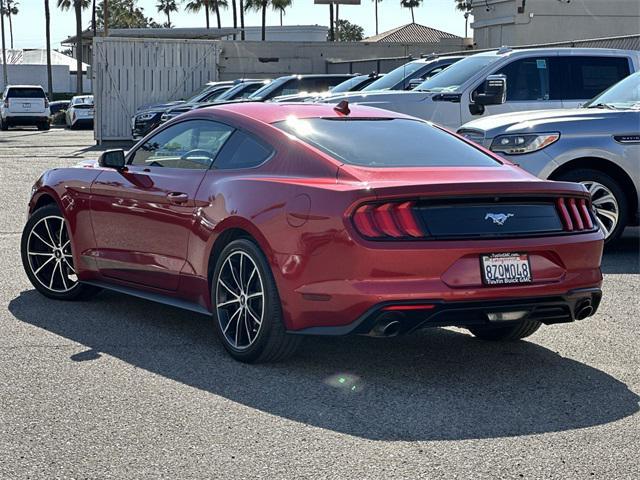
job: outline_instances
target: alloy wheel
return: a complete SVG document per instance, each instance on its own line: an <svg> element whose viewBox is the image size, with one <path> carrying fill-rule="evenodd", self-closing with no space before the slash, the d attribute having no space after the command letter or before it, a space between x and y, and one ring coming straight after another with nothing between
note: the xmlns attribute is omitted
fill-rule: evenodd
<svg viewBox="0 0 640 480"><path fill-rule="evenodd" d="M596 215L596 219L607 239L617 227L619 218L619 208L617 200L611 190L604 185L595 181L581 181L580 183L584 185L590 193L592 200L592 204Z"/></svg>
<svg viewBox="0 0 640 480"><path fill-rule="evenodd" d="M263 323L265 306L264 301L264 288L262 276L254 260L245 251L237 250L229 254L225 260L219 272L216 282L216 306L218 322L225 339L232 348L239 351L244 351L253 345L259 334Z"/></svg>
<svg viewBox="0 0 640 480"><path fill-rule="evenodd" d="M51 215L43 218L36 222L29 233L27 241L27 250L28 264L35 279L44 287L50 291L57 293L67 293L78 285L71 249L71 242L66 227L64 217Z"/></svg>

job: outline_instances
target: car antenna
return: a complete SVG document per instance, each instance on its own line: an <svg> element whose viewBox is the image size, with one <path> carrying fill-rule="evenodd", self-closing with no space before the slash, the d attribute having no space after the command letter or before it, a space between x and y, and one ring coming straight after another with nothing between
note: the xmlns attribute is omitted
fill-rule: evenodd
<svg viewBox="0 0 640 480"><path fill-rule="evenodd" d="M349 115L350 113L349 104L347 100L341 100L334 108L334 110L345 115Z"/></svg>

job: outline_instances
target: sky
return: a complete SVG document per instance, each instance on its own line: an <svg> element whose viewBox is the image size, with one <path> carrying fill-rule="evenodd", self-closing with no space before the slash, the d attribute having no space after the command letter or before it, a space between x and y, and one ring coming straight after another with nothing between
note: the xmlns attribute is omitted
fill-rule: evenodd
<svg viewBox="0 0 640 480"><path fill-rule="evenodd" d="M19 0L19 14L13 18L14 40L14 48L45 48L45 39L44 0ZM462 36L464 35L464 19L462 13L455 10L455 0L424 0L422 5L415 10L415 22ZM329 25L329 7L325 5L314 5L313 0L293 0L293 5L287 10L283 20L283 25ZM362 5L340 5L340 17L363 27L366 36L375 34L374 0L362 0ZM65 12L56 8L56 0L49 0L51 10L52 46L59 49L61 41L75 33L75 22L73 10ZM380 32L411 22L411 14L409 9L400 8L400 0L382 0L378 5ZM172 15L172 23L177 27L205 27L204 11L199 14L182 12ZM151 17L162 23L166 21L165 17L158 13L155 7L157 0L138 0L138 5L143 8L146 16ZM248 27L261 25L260 13L251 11L245 14L245 23ZM232 13L230 8L221 12L223 28L232 26ZM267 25L279 25L279 14L269 9L267 16ZM83 13L83 26L88 27L90 22L90 9ZM9 36L7 32L7 48L9 45ZM214 16L211 23L215 22ZM179 0L179 4L185 3Z"/></svg>

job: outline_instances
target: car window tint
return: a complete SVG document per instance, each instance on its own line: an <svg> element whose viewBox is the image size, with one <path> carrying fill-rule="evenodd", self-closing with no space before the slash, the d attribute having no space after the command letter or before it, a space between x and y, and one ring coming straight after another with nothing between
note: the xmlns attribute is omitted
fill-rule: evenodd
<svg viewBox="0 0 640 480"><path fill-rule="evenodd" d="M341 162L360 166L377 168L394 167L429 167L498 166L499 162L476 148L428 123L417 120L393 118L322 118L300 119L292 117L285 121L274 123L273 125L326 153Z"/></svg>
<svg viewBox="0 0 640 480"><path fill-rule="evenodd" d="M218 169L232 169L253 167L259 165L268 159L273 154L273 149L250 134L237 130L225 145L215 162L214 167Z"/></svg>
<svg viewBox="0 0 640 480"><path fill-rule="evenodd" d="M629 75L630 71L628 59L623 57L602 57L574 56L572 57L560 57L568 66L569 84L564 98L568 100L572 100L590 99L602 92L611 86Z"/></svg>
<svg viewBox="0 0 640 480"><path fill-rule="evenodd" d="M272 98L275 96L288 95L297 94L301 89L301 83L302 83L300 79L291 79L274 92L275 93L268 98Z"/></svg>
<svg viewBox="0 0 640 480"><path fill-rule="evenodd" d="M134 153L130 164L151 167L162 167L192 169L208 169L211 165L224 144L233 131L232 127L216 122L204 120L192 120L176 124L156 134L147 141Z"/></svg>
<svg viewBox="0 0 640 480"><path fill-rule="evenodd" d="M45 98L45 94L43 90L39 88L23 88L21 87L19 88L14 87L9 89L7 94L7 98Z"/></svg>
<svg viewBox="0 0 640 480"><path fill-rule="evenodd" d="M550 64L548 58L524 58L526 59L515 60L495 73L507 76L507 101L538 101L550 99L549 82L549 72Z"/></svg>

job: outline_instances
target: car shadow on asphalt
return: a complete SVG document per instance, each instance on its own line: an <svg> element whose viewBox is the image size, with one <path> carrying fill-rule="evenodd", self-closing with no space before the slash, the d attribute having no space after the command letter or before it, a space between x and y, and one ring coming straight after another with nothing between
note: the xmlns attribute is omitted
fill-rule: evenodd
<svg viewBox="0 0 640 480"><path fill-rule="evenodd" d="M434 329L407 336L385 339L362 337L308 337L297 356L281 364L247 365L230 359L215 337L210 318L106 291L90 301L74 303L50 301L32 290L23 292L9 303L9 310L19 320L81 344L77 349L70 348L69 362L102 361L106 355L174 381L200 389L272 415L333 431L373 440L456 440L528 435L590 427L616 421L637 413L640 398L623 383L607 373L538 345L534 340L503 344L480 341L461 331ZM548 327L558 329L559 335L571 335L572 324Z"/></svg>

